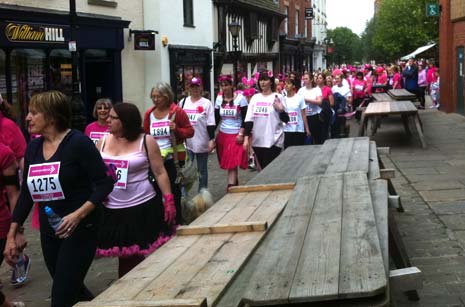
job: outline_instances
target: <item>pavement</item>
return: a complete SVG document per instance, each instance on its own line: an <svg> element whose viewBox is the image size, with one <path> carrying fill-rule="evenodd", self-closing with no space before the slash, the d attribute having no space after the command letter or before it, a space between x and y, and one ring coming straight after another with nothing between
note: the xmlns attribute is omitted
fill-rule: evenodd
<svg viewBox="0 0 465 307"><path fill-rule="evenodd" d="M423 273L423 288L418 291L421 300L416 302L410 301L402 292L392 291L392 305L401 307L408 306L442 307L449 306L465 306L465 132L465 117L457 114L446 114L435 109L428 109L419 111L428 148L423 149L412 125L413 136L407 137L399 117L385 118L373 139L380 146L390 147L391 153L384 163L386 168L395 167L398 171L392 182L401 199L405 212L395 214L396 221L412 265L418 267ZM4 284L3 292L11 299L25 301L28 307L41 307L50 306L50 295L51 279L46 271L41 252L38 232L25 227L29 243L26 253L32 257L32 265L27 283L22 288L14 288L8 284L10 274L8 266L4 263L0 269L0 278ZM86 279L86 284L96 295L111 285L117 278L117 259L96 259L91 267ZM220 198L226 193L226 172L219 168L215 153L209 156L209 186L215 200ZM249 170L240 170L240 184L245 183L257 173ZM358 125L356 120L350 120L351 136L356 136Z"/></svg>

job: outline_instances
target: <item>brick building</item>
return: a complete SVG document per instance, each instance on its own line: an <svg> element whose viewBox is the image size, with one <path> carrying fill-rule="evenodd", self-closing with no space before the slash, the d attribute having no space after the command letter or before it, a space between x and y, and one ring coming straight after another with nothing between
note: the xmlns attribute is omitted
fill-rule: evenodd
<svg viewBox="0 0 465 307"><path fill-rule="evenodd" d="M315 40L312 36L312 31L311 20L305 20L305 9L313 7L310 0L280 0L279 5L281 12L287 16L281 25L280 30L280 72L287 73L290 71L302 72L306 70L311 71L313 68L313 49L315 44Z"/></svg>
<svg viewBox="0 0 465 307"><path fill-rule="evenodd" d="M465 46L465 2L462 0L440 0L441 10L440 22L439 49L440 71L441 84L440 93L441 109L447 112L456 112L461 114L465 114L464 70Z"/></svg>

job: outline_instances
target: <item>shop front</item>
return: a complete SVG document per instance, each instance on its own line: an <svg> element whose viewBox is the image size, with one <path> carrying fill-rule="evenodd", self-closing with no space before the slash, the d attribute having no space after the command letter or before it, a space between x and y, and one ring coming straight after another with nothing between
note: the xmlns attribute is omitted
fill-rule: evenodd
<svg viewBox="0 0 465 307"><path fill-rule="evenodd" d="M14 107L21 123L24 124L28 103L32 95L39 92L52 89L59 90L68 95L72 95L72 58L69 49L70 35L69 12L0 5L0 92ZM96 99L103 97L109 97L115 101L122 101L122 93L121 50L124 48L123 29L128 27L129 22L113 17L78 13L76 36L76 43L79 60L78 72L82 99L86 108L88 121L92 120L92 109Z"/></svg>

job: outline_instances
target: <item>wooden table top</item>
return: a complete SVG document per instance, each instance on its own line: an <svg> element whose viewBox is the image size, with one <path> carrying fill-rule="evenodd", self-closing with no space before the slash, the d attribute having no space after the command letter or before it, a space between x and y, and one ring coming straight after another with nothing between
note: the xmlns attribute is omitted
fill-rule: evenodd
<svg viewBox="0 0 465 307"><path fill-rule="evenodd" d="M373 93L372 95L375 100L379 102L384 101L392 101L393 99L386 93Z"/></svg>
<svg viewBox="0 0 465 307"><path fill-rule="evenodd" d="M382 115L407 114L417 114L418 111L414 104L410 101L384 101L382 102L373 102L368 105L365 111L365 116Z"/></svg>
<svg viewBox="0 0 465 307"><path fill-rule="evenodd" d="M390 89L388 92L388 93L393 99L398 100L409 100L416 99L416 95L415 94L410 92L405 89Z"/></svg>

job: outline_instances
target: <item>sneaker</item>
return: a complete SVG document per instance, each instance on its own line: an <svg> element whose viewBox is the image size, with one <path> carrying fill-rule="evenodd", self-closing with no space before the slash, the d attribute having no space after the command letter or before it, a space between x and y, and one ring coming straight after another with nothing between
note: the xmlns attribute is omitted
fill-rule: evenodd
<svg viewBox="0 0 465 307"><path fill-rule="evenodd" d="M16 302L10 302L11 306L14 307L26 307L26 304L24 302L18 301Z"/></svg>
<svg viewBox="0 0 465 307"><path fill-rule="evenodd" d="M15 286L19 286L23 284L27 281L28 273L30 268L31 262L30 258L27 255L23 254L22 259L18 261L13 270L10 282L11 285Z"/></svg>
<svg viewBox="0 0 465 307"><path fill-rule="evenodd" d="M432 109L437 107L435 106L437 105L432 104L432 105L428 107Z"/></svg>
<svg viewBox="0 0 465 307"><path fill-rule="evenodd" d="M440 104L436 104L435 107L437 110L440 106Z"/></svg>

